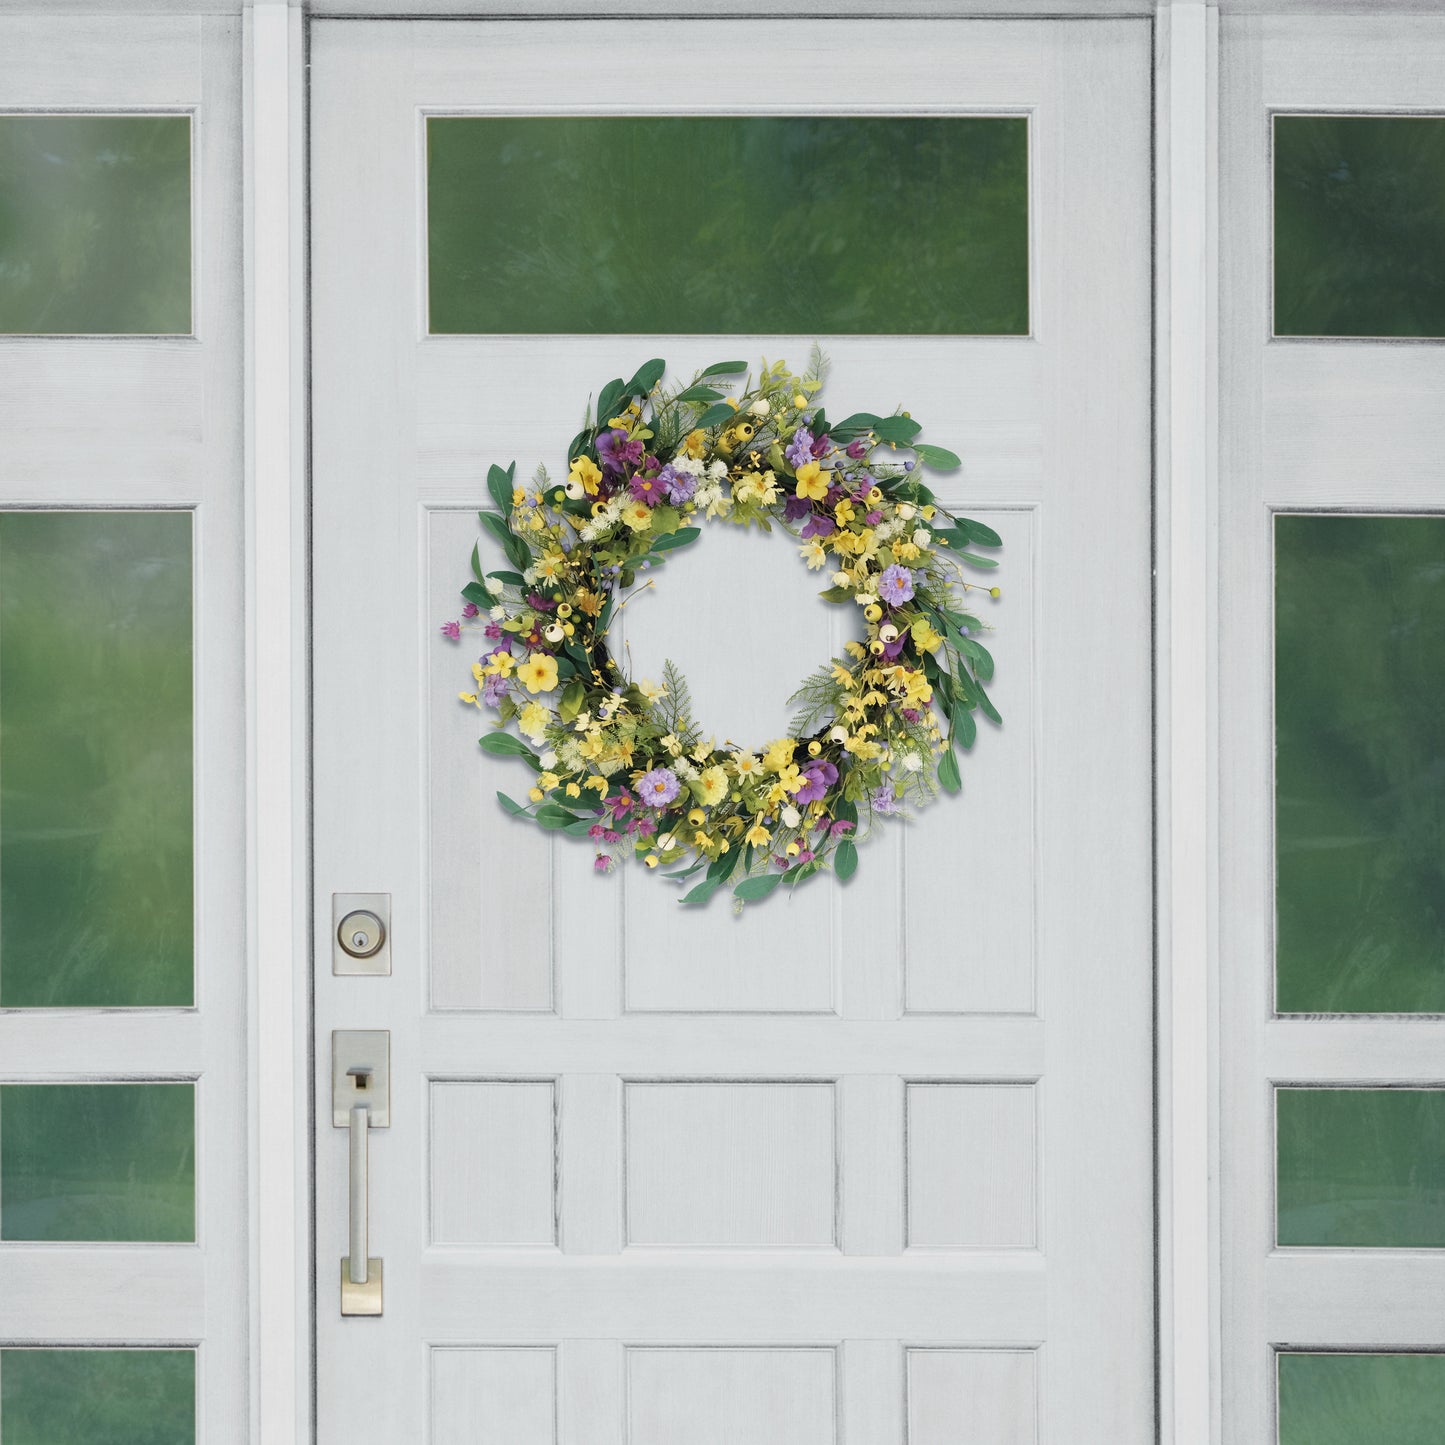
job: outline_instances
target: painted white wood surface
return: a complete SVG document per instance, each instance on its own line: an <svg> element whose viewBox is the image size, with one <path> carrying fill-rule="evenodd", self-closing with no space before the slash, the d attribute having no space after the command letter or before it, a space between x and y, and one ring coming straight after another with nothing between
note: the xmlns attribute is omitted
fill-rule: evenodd
<svg viewBox="0 0 1445 1445"><path fill-rule="evenodd" d="M200 1347L198 1423L205 1440L227 1445L248 1439L247 1117L245 1083L245 675L239 659L243 625L241 28L239 17L29 15L0 17L0 93L5 109L152 109L192 114L194 334L191 338L0 337L0 507L177 508L194 513L196 1009L11 1011L0 1015L0 1081L179 1078L196 1080L196 1243L192 1245L0 1245L0 1337L6 1344L163 1342Z"/></svg>
<svg viewBox="0 0 1445 1445"><path fill-rule="evenodd" d="M1218 564L1220 727L1219 741L1222 1324L1223 1438L1227 1445L1274 1439L1274 1350L1278 1347L1439 1347L1445 1338L1443 1261L1424 1252L1275 1251L1273 1113L1276 1082L1439 1082L1443 1027L1437 1020L1272 1018L1274 931L1272 654L1273 518L1279 511L1437 509L1445 505L1445 382L1438 343L1271 341L1269 117L1274 110L1445 110L1445 16L1385 16L1377 13L1335 18L1229 17L1222 25L1220 116L1221 445Z"/></svg>
<svg viewBox="0 0 1445 1445"><path fill-rule="evenodd" d="M385 1317L339 1320L335 1284L345 1225L345 1138L324 1119L316 1126L319 1440L457 1439L454 1413L497 1377L483 1360L437 1365L439 1347L555 1349L556 1437L567 1444L779 1439L901 1443L909 1420L905 1347L999 1348L1048 1358L1048 1370L985 1370L979 1420L1037 1419L1039 1439L1133 1444L1152 1438L1149 348L1149 27L1132 22L768 25L753 93L770 114L835 109L839 75L857 74L850 110L1027 112L1032 124L1033 337L1014 339L829 338L834 405L905 402L967 460L947 499L998 526L1007 541L997 644L1009 713L966 760L964 797L870 843L857 881L744 913L680 914L655 878L592 878L586 853L508 824L490 798L517 779L475 755L475 726L452 700L462 656L435 636L454 604L488 460L553 463L580 399L631 356L665 355L684 371L726 353L804 356L814 338L425 337L422 318L420 128L427 110L621 112L736 112L735 86L710 57L720 31L683 21L658 40L677 61L662 72L614 46L605 78L596 64L608 27L324 22L312 31L313 315L318 1095L329 1087L326 1036L331 1027L389 1027L394 1050L393 1126L372 1144L373 1249L387 1260ZM557 1247L432 1241L424 1188L460 1203L481 1171L535 1170L550 1141L540 1114L506 1157L438 1151L426 1124L435 1083L557 1080ZM396 969L391 979L333 979L327 970L331 891L391 891ZM1028 1095L1028 1115L941 1110L909 1132L904 1084ZM692 1088L735 1102L760 1085L785 1088L792 1108L758 1125L743 1107L710 1134L684 1096ZM705 589L728 544L712 535L663 585ZM745 725L776 717L776 696L738 698ZM519 1439L547 1438L545 1419L512 1402ZM706 639L677 659L696 678L712 665ZM770 543L757 541L746 583L764 586ZM910 1178L924 1235L905 1247ZM698 1192L724 1168L735 1194ZM828 1091L831 1120L799 1103Z"/></svg>

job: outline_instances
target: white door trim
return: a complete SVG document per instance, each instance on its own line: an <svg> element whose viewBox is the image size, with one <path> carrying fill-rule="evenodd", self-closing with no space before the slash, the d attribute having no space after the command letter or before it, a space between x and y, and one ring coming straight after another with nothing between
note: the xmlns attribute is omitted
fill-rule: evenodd
<svg viewBox="0 0 1445 1445"><path fill-rule="evenodd" d="M310 1258L308 846L306 695L306 478L304 226L304 16L283 0L262 0L246 10L244 131L245 183L247 605L249 972L249 1062L252 1249L252 1439L276 1445L308 1440L312 1433Z"/></svg>
<svg viewBox="0 0 1445 1445"><path fill-rule="evenodd" d="M300 1111L309 1107L306 663L305 590L306 502L304 36L302 8L285 0L259 0L246 8L248 593L247 638L250 766L251 1068L253 1111L253 1439L281 1445L312 1439L309 1156ZM1196 0L1172 0L1156 10L1156 411L1157 719L1160 1377L1161 1439L1171 1445L1206 1445L1217 1436L1217 1241L1214 1041L1213 819L1211 777L1211 525L1215 457L1214 192L1217 173L1214 116L1218 47L1217 10Z"/></svg>
<svg viewBox="0 0 1445 1445"><path fill-rule="evenodd" d="M1218 11L1196 0L1161 3L1156 19L1156 867L1158 966L1158 1246L1160 1436L1165 1445L1205 1445L1218 1438L1218 1275L1215 865L1213 654L1216 622L1213 598L1217 406L1216 216Z"/></svg>

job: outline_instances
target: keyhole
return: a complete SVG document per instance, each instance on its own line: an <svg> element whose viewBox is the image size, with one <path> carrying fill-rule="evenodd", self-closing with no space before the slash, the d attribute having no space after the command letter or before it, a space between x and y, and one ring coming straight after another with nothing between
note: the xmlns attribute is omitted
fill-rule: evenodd
<svg viewBox="0 0 1445 1445"><path fill-rule="evenodd" d="M369 946L370 940L368 935L362 931L355 931L352 936L352 940L353 946L359 950L364 950Z"/></svg>

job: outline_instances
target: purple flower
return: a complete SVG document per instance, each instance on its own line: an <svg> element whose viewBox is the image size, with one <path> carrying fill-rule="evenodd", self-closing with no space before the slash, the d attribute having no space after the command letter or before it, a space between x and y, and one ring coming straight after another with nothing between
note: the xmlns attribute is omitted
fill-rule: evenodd
<svg viewBox="0 0 1445 1445"><path fill-rule="evenodd" d="M492 674L485 678L483 689L483 700L487 705L495 708L499 706L509 690L508 680L498 674Z"/></svg>
<svg viewBox="0 0 1445 1445"><path fill-rule="evenodd" d="M441 630L442 634L453 641L459 640L460 636L460 623L453 620L442 625Z"/></svg>
<svg viewBox="0 0 1445 1445"><path fill-rule="evenodd" d="M499 622L492 620L487 623L484 629L484 637L490 641L497 641L502 639L503 634L501 626Z"/></svg>
<svg viewBox="0 0 1445 1445"><path fill-rule="evenodd" d="M831 438L825 434L814 439L811 450L814 459L820 459L831 450L832 446Z"/></svg>
<svg viewBox="0 0 1445 1445"><path fill-rule="evenodd" d="M665 807L677 797L680 790L680 782L671 769L664 767L649 770L638 782L638 789L644 802L655 808Z"/></svg>
<svg viewBox="0 0 1445 1445"><path fill-rule="evenodd" d="M882 657L888 661L895 661L904 649L910 639L910 633L904 630L896 637L883 645Z"/></svg>
<svg viewBox="0 0 1445 1445"><path fill-rule="evenodd" d="M597 442L598 453L606 470L622 472L628 464L635 464L642 458L644 449L642 440L631 440L623 428L613 428L599 435Z"/></svg>
<svg viewBox="0 0 1445 1445"><path fill-rule="evenodd" d="M801 538L805 540L814 537L825 537L832 534L836 529L836 524L833 519L814 513L805 524L800 534Z"/></svg>
<svg viewBox="0 0 1445 1445"><path fill-rule="evenodd" d="M865 440L858 438L849 443L847 449L847 455L855 460L863 458L868 453L868 446Z"/></svg>
<svg viewBox="0 0 1445 1445"><path fill-rule="evenodd" d="M600 873L607 874L613 870L615 860L607 853L598 853L594 860L594 870Z"/></svg>
<svg viewBox="0 0 1445 1445"><path fill-rule="evenodd" d="M792 495L787 498L784 515L786 521L796 521L805 516L811 511L811 503L809 499Z"/></svg>
<svg viewBox="0 0 1445 1445"><path fill-rule="evenodd" d="M885 782L870 794L870 804L873 811L882 814L892 814L898 812L898 803L896 793L892 782Z"/></svg>
<svg viewBox="0 0 1445 1445"><path fill-rule="evenodd" d="M629 492L633 497L649 506L655 506L663 499L665 488L660 476L649 477L642 473L638 473L633 476L628 485Z"/></svg>
<svg viewBox="0 0 1445 1445"><path fill-rule="evenodd" d="M914 592L912 575L908 569L898 564L892 564L884 571L879 580L878 593L882 600L894 606L900 605L913 598Z"/></svg>
<svg viewBox="0 0 1445 1445"><path fill-rule="evenodd" d="M463 617L469 619L474 618L478 615L480 610L476 604L471 602L466 602L463 607L462 612Z"/></svg>
<svg viewBox="0 0 1445 1445"><path fill-rule="evenodd" d="M840 819L833 822L831 826L831 836L838 837L836 836L845 835L849 832L854 830L855 825L849 821Z"/></svg>
<svg viewBox="0 0 1445 1445"><path fill-rule="evenodd" d="M676 470L670 462L662 468L657 479L662 484L667 500L675 505L680 505L692 499L695 492L697 483L696 478L688 472Z"/></svg>
<svg viewBox="0 0 1445 1445"><path fill-rule="evenodd" d="M813 436L807 426L800 426L785 451L786 460L795 468L802 465L812 458Z"/></svg>
<svg viewBox="0 0 1445 1445"><path fill-rule="evenodd" d="M825 760L819 760L810 764L803 773L804 785L793 795L795 803L809 803L821 800L826 794L829 787L836 782L838 775L836 766Z"/></svg>
<svg viewBox="0 0 1445 1445"><path fill-rule="evenodd" d="M533 591L526 594L526 602L534 611L549 612L555 609L557 605L557 600Z"/></svg>
<svg viewBox="0 0 1445 1445"><path fill-rule="evenodd" d="M868 526L876 526L882 521L882 515L881 511L874 509L865 514L865 521Z"/></svg>
<svg viewBox="0 0 1445 1445"><path fill-rule="evenodd" d="M906 721L910 723L915 724L922 720L922 713L919 709L911 708L903 708L900 713Z"/></svg>

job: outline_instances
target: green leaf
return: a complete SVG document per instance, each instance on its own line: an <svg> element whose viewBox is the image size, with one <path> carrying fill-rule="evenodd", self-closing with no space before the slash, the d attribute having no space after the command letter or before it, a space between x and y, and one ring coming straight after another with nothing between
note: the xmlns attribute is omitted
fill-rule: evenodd
<svg viewBox="0 0 1445 1445"><path fill-rule="evenodd" d="M701 534L701 529L696 527L686 527L659 537L653 541L651 550L655 553L661 553L685 546L696 540Z"/></svg>
<svg viewBox="0 0 1445 1445"><path fill-rule="evenodd" d="M629 396L644 396L649 394L666 370L666 361L660 358L653 358L643 364L626 384L623 392Z"/></svg>
<svg viewBox="0 0 1445 1445"><path fill-rule="evenodd" d="M993 569L999 566L999 560L983 557L977 554L966 552L956 552L957 560L982 569Z"/></svg>
<svg viewBox="0 0 1445 1445"><path fill-rule="evenodd" d="M479 511L478 516L483 527L505 548L513 535L504 517L499 513L484 511Z"/></svg>
<svg viewBox="0 0 1445 1445"><path fill-rule="evenodd" d="M540 806L534 816L537 822L545 828L556 831L578 822L589 822L554 803L548 802Z"/></svg>
<svg viewBox="0 0 1445 1445"><path fill-rule="evenodd" d="M567 825L561 830L570 836L584 838L590 836L590 830L596 824L588 819L582 818L575 822Z"/></svg>
<svg viewBox="0 0 1445 1445"><path fill-rule="evenodd" d="M571 683L563 690L558 706L558 717L563 722L572 722L581 710L585 697L585 687L579 679Z"/></svg>
<svg viewBox="0 0 1445 1445"><path fill-rule="evenodd" d="M480 584L484 579L484 574L481 565L479 551L479 544L475 544L471 556L471 569L474 577Z"/></svg>
<svg viewBox="0 0 1445 1445"><path fill-rule="evenodd" d="M975 687L980 699L980 706L986 715L997 724L1002 725L1003 719L987 695L982 686L976 683Z"/></svg>
<svg viewBox="0 0 1445 1445"><path fill-rule="evenodd" d="M972 519L964 518L956 518L953 530L958 533L962 542L1000 548L1003 544L1001 537L989 527Z"/></svg>
<svg viewBox="0 0 1445 1445"><path fill-rule="evenodd" d="M858 858L856 846L852 841L845 839L838 844L834 854L834 870L840 881L845 881L853 875L857 868Z"/></svg>
<svg viewBox="0 0 1445 1445"><path fill-rule="evenodd" d="M718 401L723 397L724 393L718 389L702 384L696 384L679 393L674 399L677 403L690 402L713 402Z"/></svg>
<svg viewBox="0 0 1445 1445"><path fill-rule="evenodd" d="M752 901L766 897L782 882L785 875L778 872L746 878L734 887L733 892L735 897L745 901Z"/></svg>
<svg viewBox="0 0 1445 1445"><path fill-rule="evenodd" d="M959 744L966 750L972 748L977 736L977 724L970 710L959 708L954 714L952 719L954 728L958 735Z"/></svg>
<svg viewBox="0 0 1445 1445"><path fill-rule="evenodd" d="M949 793L958 793L961 789L961 779L958 762L951 745L944 753L938 765L937 773L940 785Z"/></svg>
<svg viewBox="0 0 1445 1445"><path fill-rule="evenodd" d="M872 430L878 426L883 419L873 413L859 412L829 426L828 434L837 437L851 436Z"/></svg>
<svg viewBox="0 0 1445 1445"><path fill-rule="evenodd" d="M497 791L496 797L506 811L513 816L530 817L528 809L519 804L503 792Z"/></svg>
<svg viewBox="0 0 1445 1445"><path fill-rule="evenodd" d="M624 398L624 384L621 378L616 378L605 385L598 398L596 420L599 428L605 428L612 414L616 412L619 404Z"/></svg>
<svg viewBox="0 0 1445 1445"><path fill-rule="evenodd" d="M505 583L520 587L525 585L523 576L518 572L502 570L489 572L488 576L499 580Z"/></svg>
<svg viewBox="0 0 1445 1445"><path fill-rule="evenodd" d="M833 815L836 820L857 824L857 808L852 802L840 798L833 807Z"/></svg>
<svg viewBox="0 0 1445 1445"><path fill-rule="evenodd" d="M542 764L530 748L513 735L500 731L494 731L485 735L479 739L479 745L483 751L496 756L519 756L524 758L539 772Z"/></svg>
<svg viewBox="0 0 1445 1445"><path fill-rule="evenodd" d="M721 885L721 879L708 879L698 884L680 899L680 903L685 905L705 903Z"/></svg>
<svg viewBox="0 0 1445 1445"><path fill-rule="evenodd" d="M952 470L961 466L961 458L951 450L928 444L916 444L913 449L918 460L933 470L938 471Z"/></svg>
<svg viewBox="0 0 1445 1445"><path fill-rule="evenodd" d="M882 418L873 426L873 430L881 441L907 444L922 430L921 425L909 417L899 415Z"/></svg>
<svg viewBox="0 0 1445 1445"><path fill-rule="evenodd" d="M737 415L736 409L724 402L722 402L708 408L697 420L696 427L703 429L711 428L731 419Z"/></svg>
<svg viewBox="0 0 1445 1445"><path fill-rule="evenodd" d="M487 484L488 491L500 512L505 515L511 509L513 486L511 473L494 464L489 469Z"/></svg>
<svg viewBox="0 0 1445 1445"><path fill-rule="evenodd" d="M837 586L833 586L822 591L818 594L822 599L831 603L838 603L854 599L854 593L848 588Z"/></svg>
<svg viewBox="0 0 1445 1445"><path fill-rule="evenodd" d="M707 366L701 374L703 376L733 374L744 373L748 368L748 363L741 361L728 361Z"/></svg>
<svg viewBox="0 0 1445 1445"><path fill-rule="evenodd" d="M492 602L492 598L480 582L470 582L463 587L460 594L463 598L481 608L488 608Z"/></svg>

